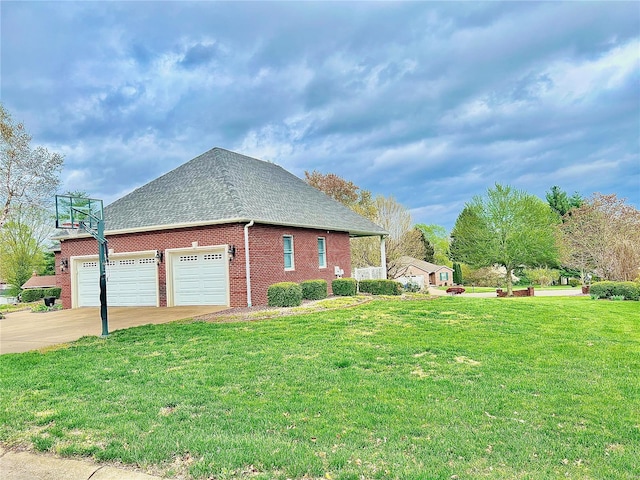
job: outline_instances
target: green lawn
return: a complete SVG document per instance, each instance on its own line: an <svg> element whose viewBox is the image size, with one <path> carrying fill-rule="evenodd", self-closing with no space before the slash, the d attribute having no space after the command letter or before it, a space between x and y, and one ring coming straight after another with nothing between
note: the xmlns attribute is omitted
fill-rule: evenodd
<svg viewBox="0 0 640 480"><path fill-rule="evenodd" d="M426 301L376 300L353 308L252 322L222 323L178 323L117 331L107 339L85 338L67 347L38 353L0 355L0 440L6 445L33 445L36 449L67 455L85 455L155 468L169 475L189 472L194 478L399 479L558 479L638 479L640 459L640 302L593 301L587 298L486 299L447 297Z"/></svg>
<svg viewBox="0 0 640 480"><path fill-rule="evenodd" d="M0 313L9 313L22 310L27 310L40 305L43 305L43 300L39 300L39 301L27 303L7 304L0 304Z"/></svg>

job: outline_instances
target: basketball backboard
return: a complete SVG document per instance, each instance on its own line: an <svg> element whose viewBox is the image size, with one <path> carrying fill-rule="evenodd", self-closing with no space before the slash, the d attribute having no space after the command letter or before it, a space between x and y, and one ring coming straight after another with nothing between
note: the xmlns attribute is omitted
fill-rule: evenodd
<svg viewBox="0 0 640 480"><path fill-rule="evenodd" d="M83 225L85 229L96 230L100 220L103 220L103 204L102 200L66 195L56 195L55 199L56 207L56 228L71 230L78 229Z"/></svg>

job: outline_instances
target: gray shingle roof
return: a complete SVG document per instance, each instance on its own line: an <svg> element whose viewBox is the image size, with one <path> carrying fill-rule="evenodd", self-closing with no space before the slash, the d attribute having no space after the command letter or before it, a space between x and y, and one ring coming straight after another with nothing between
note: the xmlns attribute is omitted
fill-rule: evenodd
<svg viewBox="0 0 640 480"><path fill-rule="evenodd" d="M110 204L104 209L105 227L106 232L137 231L184 226L254 221L260 223L305 227L325 230L344 231L356 236L386 234L385 230L344 206L277 165L219 148L214 148Z"/></svg>

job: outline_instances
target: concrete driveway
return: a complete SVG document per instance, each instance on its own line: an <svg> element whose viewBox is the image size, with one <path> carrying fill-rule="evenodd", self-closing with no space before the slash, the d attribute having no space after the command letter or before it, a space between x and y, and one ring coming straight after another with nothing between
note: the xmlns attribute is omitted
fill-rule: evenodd
<svg viewBox="0 0 640 480"><path fill-rule="evenodd" d="M99 307L90 307L56 311L43 313L35 313L28 311L23 311L7 314L5 319L0 320L0 354L24 352L49 346L76 340L83 336L100 335L102 331L102 326ZM160 324L224 310L228 307L208 306L187 306L185 307L109 307L108 312L109 332L121 329L148 324Z"/></svg>

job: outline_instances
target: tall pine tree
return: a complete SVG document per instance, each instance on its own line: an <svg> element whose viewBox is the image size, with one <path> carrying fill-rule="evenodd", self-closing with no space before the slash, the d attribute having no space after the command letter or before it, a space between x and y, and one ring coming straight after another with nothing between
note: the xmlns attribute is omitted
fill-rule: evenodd
<svg viewBox="0 0 640 480"><path fill-rule="evenodd" d="M463 281L462 272L460 264L456 262L456 263L453 264L453 280L454 284L458 285L462 285Z"/></svg>

